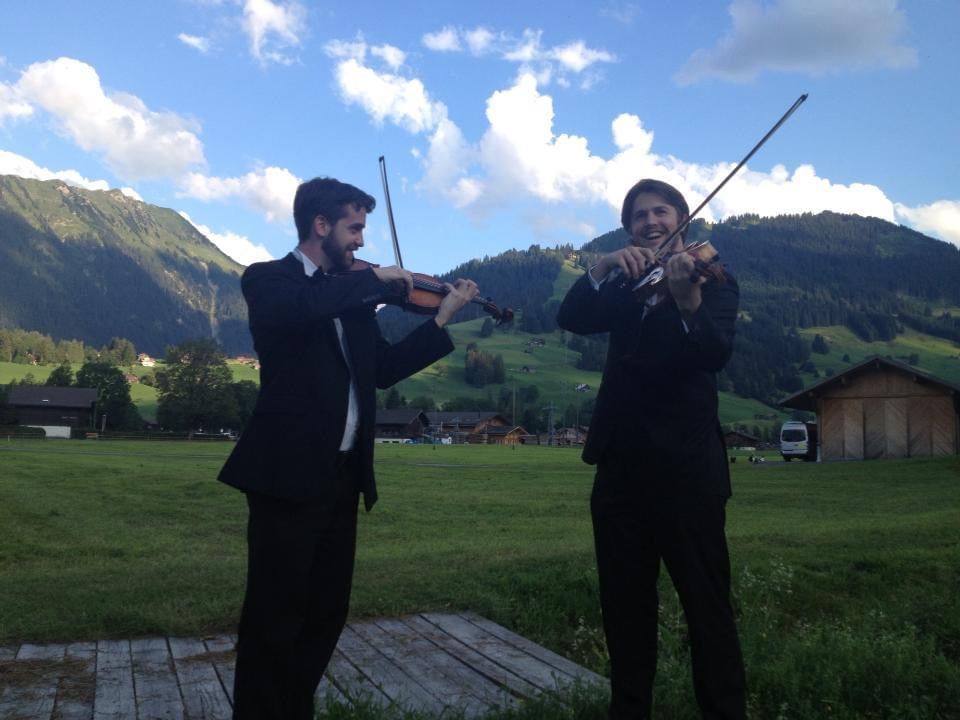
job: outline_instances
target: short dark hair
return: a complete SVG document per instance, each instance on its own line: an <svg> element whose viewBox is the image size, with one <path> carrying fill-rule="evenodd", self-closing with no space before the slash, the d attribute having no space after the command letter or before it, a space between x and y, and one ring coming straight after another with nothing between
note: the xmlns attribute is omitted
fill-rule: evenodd
<svg viewBox="0 0 960 720"><path fill-rule="evenodd" d="M624 199L621 212L621 223L626 232L630 234L631 217L636 196L641 193L649 193L658 195L669 205L675 208L682 222L689 214L689 208L685 199L681 193L671 185L665 182L653 179L641 179L627 193ZM681 234L681 239L686 236L686 228Z"/></svg>
<svg viewBox="0 0 960 720"><path fill-rule="evenodd" d="M323 216L333 226L347 214L346 206L351 205L357 211L362 209L372 213L376 203L375 199L367 193L352 185L327 177L318 177L300 184L296 192L293 205L294 219L300 243L309 238L312 224L316 217Z"/></svg>

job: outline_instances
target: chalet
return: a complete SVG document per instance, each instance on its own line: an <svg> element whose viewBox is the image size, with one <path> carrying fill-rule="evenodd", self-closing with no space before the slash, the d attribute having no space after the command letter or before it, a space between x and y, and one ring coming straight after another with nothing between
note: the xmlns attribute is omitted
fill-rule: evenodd
<svg viewBox="0 0 960 720"><path fill-rule="evenodd" d="M426 414L420 410L405 408L397 409L378 409L376 413L375 430L375 436L377 440L383 442L387 441L418 440L428 432L429 423Z"/></svg>
<svg viewBox="0 0 960 720"><path fill-rule="evenodd" d="M156 363L155 359L150 356L146 353L140 352L137 357L138 364L144 367L154 367Z"/></svg>
<svg viewBox="0 0 960 720"><path fill-rule="evenodd" d="M754 449L758 447L763 441L759 438L743 432L732 430L724 433L723 437L726 448L747 448Z"/></svg>
<svg viewBox="0 0 960 720"><path fill-rule="evenodd" d="M483 432L477 433L471 433L467 435L467 440L470 444L509 445L522 444L523 438L528 436L528 432L521 426L501 426L489 425L484 428Z"/></svg>
<svg viewBox="0 0 960 720"><path fill-rule="evenodd" d="M128 383L132 385L140 382L140 377L134 373L125 373L124 376Z"/></svg>
<svg viewBox="0 0 960 720"><path fill-rule="evenodd" d="M486 432L490 427L513 427L501 414L490 411L467 411L435 411L426 413L430 426L431 433L440 436L450 435L455 443L469 442L468 436L472 434L480 435Z"/></svg>
<svg viewBox="0 0 960 720"><path fill-rule="evenodd" d="M881 357L872 357L783 400L781 406L816 413L820 432L820 456L822 460L895 458L957 454L960 443L960 387L944 381L901 362Z"/></svg>
<svg viewBox="0 0 960 720"><path fill-rule="evenodd" d="M45 428L48 436L70 437L70 428L91 427L95 424L94 414L98 391L90 388L58 387L34 385L11 385L8 391L8 405L16 410L20 425Z"/></svg>
<svg viewBox="0 0 960 720"><path fill-rule="evenodd" d="M587 428L582 427L564 427L556 429L553 436L553 444L560 446L572 446L585 444L587 435Z"/></svg>

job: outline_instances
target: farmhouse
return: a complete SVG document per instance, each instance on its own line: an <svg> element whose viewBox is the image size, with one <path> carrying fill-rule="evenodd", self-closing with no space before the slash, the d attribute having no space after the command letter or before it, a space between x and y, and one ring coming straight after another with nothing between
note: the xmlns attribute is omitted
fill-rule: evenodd
<svg viewBox="0 0 960 720"><path fill-rule="evenodd" d="M752 435L739 431L731 430L724 433L723 437L726 448L756 448L762 443L761 439Z"/></svg>
<svg viewBox="0 0 960 720"><path fill-rule="evenodd" d="M820 430L820 456L822 460L896 458L957 454L960 443L960 387L946 382L898 361L873 356L853 366L843 373L833 376L783 400L782 406L816 413Z"/></svg>
<svg viewBox="0 0 960 720"><path fill-rule="evenodd" d="M16 410L19 425L45 428L49 437L55 435L69 437L69 428L92 427L94 423L94 408L98 393L97 389L32 385L11 385L8 392L8 405Z"/></svg>
<svg viewBox="0 0 960 720"><path fill-rule="evenodd" d="M406 408L398 409L378 409L376 413L375 428L375 436L378 441L385 442L409 439L420 439L428 430L429 422L425 413L419 410Z"/></svg>
<svg viewBox="0 0 960 720"><path fill-rule="evenodd" d="M528 436L528 432L521 426L501 426L489 425L485 427L483 432L475 433L471 433L467 435L467 441L471 444L490 444L511 445L522 444L524 438Z"/></svg>
<svg viewBox="0 0 960 720"><path fill-rule="evenodd" d="M463 411L435 411L426 413L432 432L441 435L450 435L455 443L469 442L469 435L473 434L477 435L482 434L492 427L513 427L501 414L490 411Z"/></svg>

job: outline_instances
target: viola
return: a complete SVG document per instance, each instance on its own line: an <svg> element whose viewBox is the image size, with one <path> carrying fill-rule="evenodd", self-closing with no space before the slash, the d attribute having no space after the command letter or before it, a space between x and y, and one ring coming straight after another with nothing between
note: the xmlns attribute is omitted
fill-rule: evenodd
<svg viewBox="0 0 960 720"><path fill-rule="evenodd" d="M398 306L406 311L423 315L436 315L443 298L449 291L445 284L439 279L433 276L421 273L412 272L413 278L413 289L409 296L399 294L390 296L386 300L387 304ZM501 309L488 298L474 297L471 302L479 305L495 319L499 325L511 322L513 318L513 312L510 308ZM347 271L361 271L366 269L379 267L379 265L354 257L353 265Z"/></svg>

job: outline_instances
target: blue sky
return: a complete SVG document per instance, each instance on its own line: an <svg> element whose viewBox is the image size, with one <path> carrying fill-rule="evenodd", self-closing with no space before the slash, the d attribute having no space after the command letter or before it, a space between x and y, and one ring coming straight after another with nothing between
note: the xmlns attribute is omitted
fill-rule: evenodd
<svg viewBox="0 0 960 720"><path fill-rule="evenodd" d="M955 37L960 21L958 0L600 0L596 2L336 2L252 0L159 0L152 2L42 0L5 4L0 25L0 173L65 181L90 188L120 187L133 197L182 212L223 250L243 263L284 254L296 244L290 208L297 182L322 174L366 188L380 203L368 220L367 247L357 255L380 264L394 263L376 158L386 155L396 222L406 268L438 274L472 258L536 244L582 243L617 226L620 201L631 184L641 177L659 177L680 187L694 207L803 92L810 98L701 215L710 221L745 212L771 215L828 209L882 217L960 246L960 58Z"/></svg>

